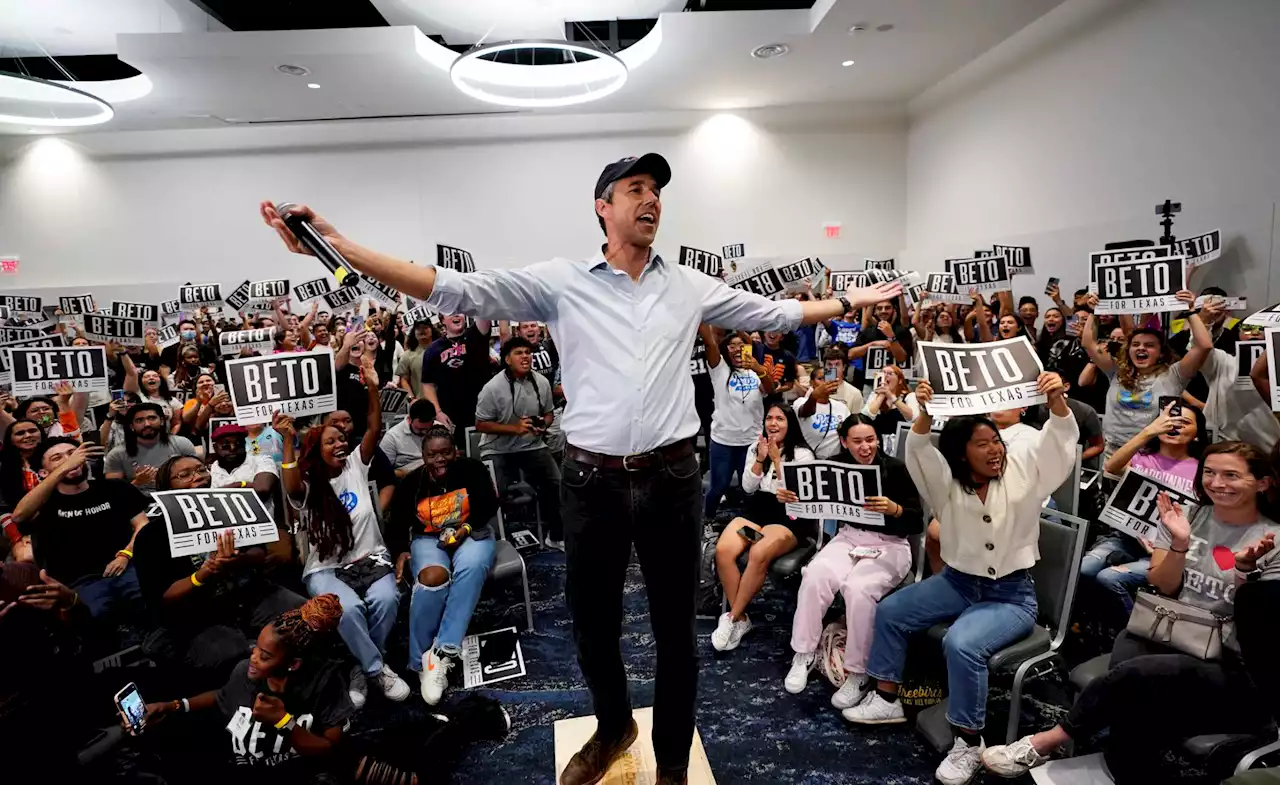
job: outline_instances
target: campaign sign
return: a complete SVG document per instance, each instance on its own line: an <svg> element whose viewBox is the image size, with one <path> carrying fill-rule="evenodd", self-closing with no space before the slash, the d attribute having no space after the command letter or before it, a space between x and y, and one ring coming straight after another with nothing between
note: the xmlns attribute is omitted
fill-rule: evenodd
<svg viewBox="0 0 1280 785"><path fill-rule="evenodd" d="M473 688L524 676L526 670L516 628L508 627L490 632L468 635L462 641L461 654L464 688Z"/></svg>
<svg viewBox="0 0 1280 785"><path fill-rule="evenodd" d="M909 307L917 308L922 307L928 298L928 293L927 288L923 282L903 287L903 294Z"/></svg>
<svg viewBox="0 0 1280 785"><path fill-rule="evenodd" d="M109 389L105 350L104 346L56 347L27 347L9 346L5 348L11 370L12 390L16 397L53 394L58 383L64 381L70 383L75 392L105 391Z"/></svg>
<svg viewBox="0 0 1280 785"><path fill-rule="evenodd" d="M5 344L17 341L38 337L44 333L40 329L21 327L0 327L0 344Z"/></svg>
<svg viewBox="0 0 1280 785"><path fill-rule="evenodd" d="M140 320L146 322L158 322L158 306L151 304L114 301L112 307L111 315L122 318Z"/></svg>
<svg viewBox="0 0 1280 785"><path fill-rule="evenodd" d="M1030 273L1034 272L1031 260L1031 248L1022 246L1015 246L993 245L992 255L1003 256L1007 261L1010 274L1014 275Z"/></svg>
<svg viewBox="0 0 1280 785"><path fill-rule="evenodd" d="M722 254L724 259L736 259L745 257L745 248L744 244L723 245Z"/></svg>
<svg viewBox="0 0 1280 785"><path fill-rule="evenodd" d="M986 413L1024 407L1046 402L1046 396L1038 392L1038 378L1043 369L1040 360L1026 336L979 344L963 344L919 342L919 356L924 364L924 373L933 389L933 399L926 405L930 414L948 416Z"/></svg>
<svg viewBox="0 0 1280 785"><path fill-rule="evenodd" d="M784 487L797 495L799 501L786 504L787 514L798 518L833 519L862 524L884 524L883 514L865 509L867 496L882 496L879 465L864 465L822 460L817 461L783 462Z"/></svg>
<svg viewBox="0 0 1280 785"><path fill-rule="evenodd" d="M437 265L443 267L465 273L475 272L475 264L471 253L463 249L437 244Z"/></svg>
<svg viewBox="0 0 1280 785"><path fill-rule="evenodd" d="M324 277L305 282L296 286L293 288L294 296L301 302L306 302L324 295L328 293L331 289L328 277Z"/></svg>
<svg viewBox="0 0 1280 785"><path fill-rule="evenodd" d="M233 311L239 311L245 307L250 299L249 291L251 283L246 279L231 292L226 298L224 302L227 308Z"/></svg>
<svg viewBox="0 0 1280 785"><path fill-rule="evenodd" d="M947 271L955 276L956 287L960 291L969 292L975 290L983 294L1012 290L1011 277L1007 259L1001 255L980 258L956 260L946 260Z"/></svg>
<svg viewBox="0 0 1280 785"><path fill-rule="evenodd" d="M1182 507L1183 512L1189 517L1196 502L1195 493L1181 490L1137 469L1127 468L1099 516L1100 520L1118 530L1138 538L1152 539L1161 523L1156 500L1159 493L1164 492L1168 494L1171 502Z"/></svg>
<svg viewBox="0 0 1280 785"><path fill-rule="evenodd" d="M329 310L334 314L354 309L358 307L362 298L363 294L358 287L345 286L323 295L324 302Z"/></svg>
<svg viewBox="0 0 1280 785"><path fill-rule="evenodd" d="M178 558L213 552L217 549L217 538L228 529L234 530L236 548L278 541L279 532L269 510L252 488L206 488L152 492L152 498L160 507L168 535L171 557Z"/></svg>
<svg viewBox="0 0 1280 785"><path fill-rule="evenodd" d="M435 320L436 312L430 306L424 305L420 305L401 313L401 320L403 325L407 328L412 328L415 323L422 322L431 322Z"/></svg>
<svg viewBox="0 0 1280 785"><path fill-rule="evenodd" d="M1257 360L1265 353L1267 342L1263 341L1237 341L1235 348L1237 371L1234 386L1247 389L1252 389L1251 371Z"/></svg>
<svg viewBox="0 0 1280 785"><path fill-rule="evenodd" d="M842 295L850 289L867 287L869 283L869 277L865 271L832 271L830 277L830 290L837 295Z"/></svg>
<svg viewBox="0 0 1280 785"><path fill-rule="evenodd" d="M880 260L876 260L868 258L864 258L864 270L871 270L875 269L886 270L892 270L896 268L896 263L894 258Z"/></svg>
<svg viewBox="0 0 1280 785"><path fill-rule="evenodd" d="M1265 335L1265 339L1269 370L1269 376L1271 384L1271 403L1273 411L1280 411L1280 384L1276 381L1280 373L1280 328L1267 328Z"/></svg>
<svg viewBox="0 0 1280 785"><path fill-rule="evenodd" d="M1263 309L1251 315L1242 321L1244 325L1267 327L1280 325L1280 303Z"/></svg>
<svg viewBox="0 0 1280 785"><path fill-rule="evenodd" d="M180 287L178 303L188 309L204 306L212 306L221 304L223 300L221 293L221 285L217 283L211 284L187 284Z"/></svg>
<svg viewBox="0 0 1280 785"><path fill-rule="evenodd" d="M12 383L12 375L9 354L9 349L20 348L61 347L65 344L62 334L54 333L55 334L39 335L12 342L0 344L0 387L9 387Z"/></svg>
<svg viewBox="0 0 1280 785"><path fill-rule="evenodd" d="M385 388L380 391L381 410L385 414L402 414L407 412L408 408L408 399L409 395L408 391L398 388Z"/></svg>
<svg viewBox="0 0 1280 785"><path fill-rule="evenodd" d="M360 279L360 284L358 288L372 299L387 305L395 306L399 302L401 295L399 291L375 279L365 276Z"/></svg>
<svg viewBox="0 0 1280 785"><path fill-rule="evenodd" d="M97 313L91 313L84 316L84 332L89 339L105 343L113 341L125 346L143 346L145 337L145 320L133 318L125 318Z"/></svg>
<svg viewBox="0 0 1280 785"><path fill-rule="evenodd" d="M269 422L276 410L292 416L305 416L323 414L337 409L334 353L326 349L302 353L289 353L227 360L225 364L229 390L238 423L245 425Z"/></svg>
<svg viewBox="0 0 1280 785"><path fill-rule="evenodd" d="M1178 255L1186 256L1188 265L1195 266L1215 260L1220 257L1222 248L1221 237L1221 230L1214 230L1205 234L1176 241L1175 248Z"/></svg>
<svg viewBox="0 0 1280 785"><path fill-rule="evenodd" d="M59 309L65 315L80 315L90 313L96 310L92 293L75 296L64 296L59 298Z"/></svg>
<svg viewBox="0 0 1280 785"><path fill-rule="evenodd" d="M160 311L165 316L176 316L180 314L182 307L180 301L175 299L160 302Z"/></svg>
<svg viewBox="0 0 1280 785"><path fill-rule="evenodd" d="M253 351L263 354L270 354L275 349L275 328L260 328L247 330L222 332L218 335L220 355L225 356L237 355L246 350Z"/></svg>
<svg viewBox="0 0 1280 785"><path fill-rule="evenodd" d="M1144 247L1096 252L1090 253L1090 276L1088 288L1091 293L1097 293L1096 271L1099 265L1119 262L1145 260L1160 258L1166 258L1174 254L1170 246L1146 246Z"/></svg>
<svg viewBox="0 0 1280 785"><path fill-rule="evenodd" d="M929 273L925 285L925 289L930 299L940 302L955 303L966 303L971 299L967 294L958 292L954 273Z"/></svg>
<svg viewBox="0 0 1280 785"><path fill-rule="evenodd" d="M42 308L42 302L41 298L37 297L10 295L0 295L0 306L7 308L14 313L39 313Z"/></svg>
<svg viewBox="0 0 1280 785"><path fill-rule="evenodd" d="M896 364L895 358L889 349L878 347L871 347L866 354L866 371L878 371L883 369L888 366Z"/></svg>
<svg viewBox="0 0 1280 785"><path fill-rule="evenodd" d="M815 282L826 268L819 259L807 257L788 263L775 265L778 276L786 289L793 290L798 290L802 289L806 281Z"/></svg>
<svg viewBox="0 0 1280 785"><path fill-rule="evenodd" d="M683 244L680 248L680 264L686 267L691 267L701 273L705 273L719 279L723 259L709 251L703 251Z"/></svg>
<svg viewBox="0 0 1280 785"><path fill-rule="evenodd" d="M163 349L178 343L180 339L180 336L176 325L170 324L161 327L157 332L156 340L159 348Z"/></svg>
<svg viewBox="0 0 1280 785"><path fill-rule="evenodd" d="M274 300L289 297L289 279L268 279L251 282L249 288L249 297L253 300Z"/></svg>
<svg viewBox="0 0 1280 785"><path fill-rule="evenodd" d="M784 288L777 271L771 262L765 261L729 276L725 281L732 287L771 298L781 293Z"/></svg>
<svg viewBox="0 0 1280 785"><path fill-rule="evenodd" d="M1176 298L1177 293L1185 288L1186 271L1184 256L1171 257L1101 264L1095 269L1098 302L1094 314L1129 314L1155 312L1175 312L1185 310L1186 305Z"/></svg>
<svg viewBox="0 0 1280 785"><path fill-rule="evenodd" d="M1226 311L1246 310L1248 306L1248 300L1244 297L1224 297L1217 295L1201 295L1196 298L1193 306L1197 309L1201 309L1209 302L1213 301L1220 302ZM1191 263L1188 259L1188 267Z"/></svg>

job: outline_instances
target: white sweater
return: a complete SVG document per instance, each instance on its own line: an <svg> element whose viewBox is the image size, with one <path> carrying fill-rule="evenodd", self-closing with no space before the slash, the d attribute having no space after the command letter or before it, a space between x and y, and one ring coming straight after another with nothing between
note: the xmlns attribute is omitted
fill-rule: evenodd
<svg viewBox="0 0 1280 785"><path fill-rule="evenodd" d="M1079 429L1073 415L1062 417L1052 414L1037 438L1026 440L1008 449L1006 469L1001 477L988 485L986 504L955 481L943 455L932 444L928 434L909 433L906 462L909 473L940 523L941 557L950 567L970 575L995 579L1034 565L1038 558L1039 515L1043 500L1063 484L1074 465Z"/></svg>
<svg viewBox="0 0 1280 785"><path fill-rule="evenodd" d="M756 445L754 442L749 448L744 468L742 472L742 486L744 491L748 493L762 492L772 494L781 486L781 482L777 475L775 463L770 462L762 477L754 474L753 469L756 459ZM790 460L794 462L811 461L815 459L814 453L809 449L802 447L797 447L794 452L794 457Z"/></svg>

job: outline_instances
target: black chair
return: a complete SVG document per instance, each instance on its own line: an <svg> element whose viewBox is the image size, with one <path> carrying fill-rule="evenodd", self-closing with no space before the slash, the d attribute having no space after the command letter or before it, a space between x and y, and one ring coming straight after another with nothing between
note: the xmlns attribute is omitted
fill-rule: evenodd
<svg viewBox="0 0 1280 785"><path fill-rule="evenodd" d="M543 543L543 532L542 521L537 501L537 494L530 484L521 479L511 483L505 488L498 488L500 500L509 509L533 506L534 518L538 531L538 542ZM469 427L465 429L466 441L466 456L481 461L481 454L480 443L482 435L475 427Z"/></svg>
<svg viewBox="0 0 1280 785"><path fill-rule="evenodd" d="M490 524L496 531L495 561L489 575L491 581L509 581L518 577L521 583L526 614L527 631L533 632L534 626L527 570L524 559L512 544L507 540L501 506ZM492 461L484 461L486 466L496 486L496 480Z"/></svg>

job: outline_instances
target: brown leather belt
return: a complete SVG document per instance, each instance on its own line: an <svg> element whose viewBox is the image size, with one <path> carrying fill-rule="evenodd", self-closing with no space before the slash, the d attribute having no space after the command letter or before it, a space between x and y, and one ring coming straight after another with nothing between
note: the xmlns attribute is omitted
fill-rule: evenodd
<svg viewBox="0 0 1280 785"><path fill-rule="evenodd" d="M694 441L689 437L647 452L621 456L607 455L582 449L570 444L566 446L565 456L574 461L594 467L612 470L623 470L632 472L649 470L659 468L668 463L688 457L694 453Z"/></svg>

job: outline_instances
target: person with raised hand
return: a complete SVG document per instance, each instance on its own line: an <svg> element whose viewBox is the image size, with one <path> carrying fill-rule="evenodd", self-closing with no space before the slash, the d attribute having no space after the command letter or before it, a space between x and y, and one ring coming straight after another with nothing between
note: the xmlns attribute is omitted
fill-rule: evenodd
<svg viewBox="0 0 1280 785"><path fill-rule="evenodd" d="M758 438L764 414L764 399L774 391L785 365L773 365L772 357L766 357L766 365L757 362L750 348L737 333L728 333L721 342L716 342L712 328L704 323L700 328L706 349L706 357L715 401L708 451L710 478L704 505L704 520L714 522L724 495L731 485L733 476L745 467L748 449Z"/></svg>
<svg viewBox="0 0 1280 785"><path fill-rule="evenodd" d="M842 712L848 721L870 725L902 723L907 721L899 693L910 635L942 622L952 621L943 643L949 693L947 717L956 740L935 774L943 785L966 784L981 767L982 736L986 715L989 656L1028 635L1037 620L1037 599L1030 571L1038 557L1039 518L1042 501L1063 483L1074 467L1078 427L1066 402L1062 380L1054 373L1041 373L1036 389L1047 398L1050 418L1038 436L1007 451L994 422L984 415L958 416L946 421L935 448L930 439L932 417L927 410L934 390L923 381L915 392L922 409L908 436L906 462L911 477L940 522L941 553L946 565L939 574L887 596L878 606L867 675L878 682L858 704Z"/></svg>

